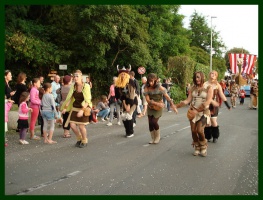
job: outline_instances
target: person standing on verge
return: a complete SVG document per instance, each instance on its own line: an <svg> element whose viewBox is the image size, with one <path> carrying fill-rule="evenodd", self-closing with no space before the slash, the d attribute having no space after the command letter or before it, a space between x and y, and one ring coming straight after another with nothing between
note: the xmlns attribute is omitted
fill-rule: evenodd
<svg viewBox="0 0 263 200"><path fill-rule="evenodd" d="M135 91L136 90L136 86L134 80L130 78L129 72L131 69L131 64L127 70L123 65L123 69L119 69L119 65L117 65L117 69L119 74L117 79L116 80L115 90L115 94L118 104L122 104L123 112L121 116L123 121L124 127L125 127L126 137L129 138L134 136L133 123L133 117L132 119L133 114L137 107L138 102L137 97L137 95Z"/></svg>
<svg viewBox="0 0 263 200"><path fill-rule="evenodd" d="M170 87L168 83L168 80L167 79L163 79L162 87L166 88L168 96L169 95L170 97ZM168 112L172 112L170 109L170 104L166 99L164 95L163 97L163 101L165 105L165 107L166 107Z"/></svg>
<svg viewBox="0 0 263 200"><path fill-rule="evenodd" d="M29 125L28 120L29 116L29 112L32 112L32 108L28 108L27 102L29 101L29 95L31 95L27 92L22 92L20 96L19 103L19 108L18 113L19 117L18 122L18 126L20 137L19 143L23 145L24 144L28 144L30 143L25 140L27 132Z"/></svg>
<svg viewBox="0 0 263 200"><path fill-rule="evenodd" d="M39 90L38 90L40 86L40 82L39 78L34 78L32 82L32 88L30 90L30 108L32 108L30 123L29 127L30 133L30 139L39 140L40 140L40 137L36 136L35 133L35 126L37 118L38 118L41 101L39 97Z"/></svg>
<svg viewBox="0 0 263 200"><path fill-rule="evenodd" d="M55 75L54 78L54 82L53 80L51 84L52 88L52 94L55 101L57 97L58 96L57 91L60 87L61 89L60 81L60 77L59 75ZM55 102L56 108L57 111L59 116L57 117L60 118L59 105L57 102Z"/></svg>
<svg viewBox="0 0 263 200"><path fill-rule="evenodd" d="M18 75L17 79L17 83L15 87L16 91L16 92L13 97L13 99L15 103L16 104L17 104L19 108L19 104L20 96L23 92L27 91L27 87L25 82L27 77L26 78L26 74L22 72L21 71ZM19 132L19 130L17 127L16 132Z"/></svg>
<svg viewBox="0 0 263 200"><path fill-rule="evenodd" d="M11 109L14 102L14 101L10 99L6 99L6 95L5 98L5 136L4 134L5 140L5 145L3 146L7 147L8 145L7 141L8 142L6 135L7 130L8 132L8 114Z"/></svg>
<svg viewBox="0 0 263 200"><path fill-rule="evenodd" d="M62 105L63 104L67 97L68 92L69 93L72 81L72 80L71 76L67 75L63 77L63 85L61 87L61 95L62 99L60 103L60 109ZM69 115L69 112L67 111L63 114L62 113L63 120L63 122L62 126L64 130L63 138L70 138L71 136L70 131L69 133L70 128L70 124L67 125L69 126L65 126L65 124Z"/></svg>
<svg viewBox="0 0 263 200"><path fill-rule="evenodd" d="M167 93L167 90L157 81L158 79L157 75L153 73L150 73L147 78L147 81L146 86L144 89L144 94L148 105L147 109L148 117L149 128L152 140L148 143L151 144L158 144L160 140L160 128L158 122L158 121L162 115L163 107L164 109L163 97L165 97L170 104L174 111L175 112L177 113L177 110L173 102L173 101Z"/></svg>
<svg viewBox="0 0 263 200"><path fill-rule="evenodd" d="M231 108L229 104L228 105L227 99L224 94L221 86L218 82L217 80L218 76L218 72L214 70L209 73L209 80L204 83L204 87L208 87L205 85L209 84L212 88L213 92L212 100L218 103L219 105L219 106L213 106L213 104L210 104L209 109L210 109L211 119L211 126L204 127L206 128L204 130L205 136L209 143L210 141L213 136L213 142L216 143L220 135L219 128L217 121L218 114L219 112L219 108L221 102L224 101L225 104L230 111Z"/></svg>
<svg viewBox="0 0 263 200"><path fill-rule="evenodd" d="M43 87L44 81L44 77L43 76L39 76L40 83L40 87Z"/></svg>
<svg viewBox="0 0 263 200"><path fill-rule="evenodd" d="M204 76L203 72L199 71L198 71L194 73L193 78L193 83L194 83L191 88L188 96L187 99L186 99L182 101L178 104L176 104L177 109L178 108L188 105L190 102L190 107L188 111L187 116L189 120L191 128L193 142L192 143L193 147L195 147L195 150L193 154L195 156L199 155L199 154L204 157L207 156L207 141L205 138L204 129L207 124L210 124L210 115L209 106L212 100L213 91L211 85L204 85Z"/></svg>
<svg viewBox="0 0 263 200"><path fill-rule="evenodd" d="M12 75L10 70L5 70L5 93L6 99L12 99L13 101L13 96L15 95L16 91L12 91L11 86L10 88L9 83L12 79Z"/></svg>
<svg viewBox="0 0 263 200"><path fill-rule="evenodd" d="M76 70L74 74L74 80L75 84L72 84L69 92L66 99L62 105L60 109L64 115L66 113L65 112L69 111L69 115L65 124L65 128L69 122L71 128L75 134L77 139L77 142L75 146L81 148L86 147L88 142L87 134L85 124L86 126L89 122L89 115L84 112L85 111L90 108L92 108L91 95L90 86L82 81L82 73L80 70Z"/></svg>
<svg viewBox="0 0 263 200"><path fill-rule="evenodd" d="M43 87L44 91L44 93L41 102L41 114L44 122L43 131L44 143L51 144L53 144L58 143L52 139L55 127L55 118L56 120L58 116L57 111L55 107L55 103L52 93L51 95L52 89L52 85L49 83L44 83ZM49 129L49 134L48 132Z"/></svg>
<svg viewBox="0 0 263 200"><path fill-rule="evenodd" d="M88 75L86 78L86 83L90 85L90 89L92 89L92 82L90 81L90 77Z"/></svg>

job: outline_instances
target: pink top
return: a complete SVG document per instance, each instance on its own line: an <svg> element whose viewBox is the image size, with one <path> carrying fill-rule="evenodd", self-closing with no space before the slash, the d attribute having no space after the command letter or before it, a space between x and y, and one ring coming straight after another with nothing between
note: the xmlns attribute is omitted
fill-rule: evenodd
<svg viewBox="0 0 263 200"><path fill-rule="evenodd" d="M19 106L19 112L18 110L19 118L20 119L28 119L28 115L29 109L26 102L22 102Z"/></svg>
<svg viewBox="0 0 263 200"><path fill-rule="evenodd" d="M36 87L32 87L30 91L30 107L33 108L39 108L39 107L41 103L41 101L39 97L39 92L37 88Z"/></svg>
<svg viewBox="0 0 263 200"><path fill-rule="evenodd" d="M110 96L115 96L115 87L113 83L110 87Z"/></svg>

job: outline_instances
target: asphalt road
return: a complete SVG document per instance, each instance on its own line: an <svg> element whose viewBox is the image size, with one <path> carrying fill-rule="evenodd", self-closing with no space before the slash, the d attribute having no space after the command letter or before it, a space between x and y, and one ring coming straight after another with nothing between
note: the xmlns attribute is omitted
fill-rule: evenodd
<svg viewBox="0 0 263 200"><path fill-rule="evenodd" d="M248 110L249 98L245 98L245 105L239 105L230 111L223 105L219 114L218 121L220 128L220 136L217 143L209 143L207 157L193 156L193 151L189 123L186 117L187 108L179 108L179 114L164 112L159 121L161 132L161 142L156 145L147 144L150 139L147 117L137 118L137 125L135 129L135 136L131 138L124 138L124 127L117 125L115 120L113 126L107 127L105 122L87 125L89 142L87 148L78 148L74 146L76 141L74 136L66 139L62 137L62 128L56 127L54 138L58 143L53 145L45 144L41 141L29 141L30 145L22 145L18 143L19 138L18 134L8 134L9 146L5 148L5 195L12 195L258 195L258 110Z"/></svg>

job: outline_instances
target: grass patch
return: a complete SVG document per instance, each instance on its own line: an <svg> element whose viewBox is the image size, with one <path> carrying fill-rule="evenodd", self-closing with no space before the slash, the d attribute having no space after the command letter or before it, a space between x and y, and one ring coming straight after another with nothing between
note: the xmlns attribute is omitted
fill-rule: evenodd
<svg viewBox="0 0 263 200"><path fill-rule="evenodd" d="M13 104L11 110L9 111L18 111L18 105L17 104Z"/></svg>

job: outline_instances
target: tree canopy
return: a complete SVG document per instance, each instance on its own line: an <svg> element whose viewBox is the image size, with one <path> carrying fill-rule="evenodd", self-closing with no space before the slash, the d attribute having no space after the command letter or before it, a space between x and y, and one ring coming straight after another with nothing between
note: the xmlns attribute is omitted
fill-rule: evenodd
<svg viewBox="0 0 263 200"><path fill-rule="evenodd" d="M146 73L155 72L160 78L171 77L177 83L179 87L183 88L191 75L196 68L193 66L201 66L205 70L209 70L210 40L210 29L204 16L194 12L191 18L189 30L183 27L184 16L178 14L181 5L31 5L25 6L5 5L5 67L11 70L15 77L21 71L26 72L29 79L42 75L46 77L51 70L56 70L61 75L72 72L76 69L80 69L85 74L90 74L93 82L93 96L98 96L107 93L113 76L117 75L116 65L126 65L131 64L133 70L137 72L137 68L143 65L146 69ZM225 47L218 32L213 29L213 68L224 74L226 68L225 60L222 56ZM185 79L176 69L181 66L189 69L181 71L187 75ZM67 71L59 71L59 64L67 64ZM178 65L172 63L178 60ZM135 77L140 78L137 73Z"/></svg>

